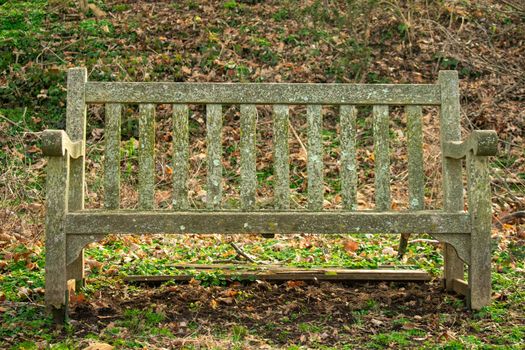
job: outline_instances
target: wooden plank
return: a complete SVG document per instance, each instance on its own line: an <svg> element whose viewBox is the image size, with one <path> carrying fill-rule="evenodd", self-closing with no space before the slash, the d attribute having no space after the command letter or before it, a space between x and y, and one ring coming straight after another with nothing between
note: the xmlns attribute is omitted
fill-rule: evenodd
<svg viewBox="0 0 525 350"><path fill-rule="evenodd" d="M357 210L357 186L358 178L356 152L356 121L357 111L356 106L344 105L340 107L341 143L341 193L343 201L343 207L348 210Z"/></svg>
<svg viewBox="0 0 525 350"><path fill-rule="evenodd" d="M189 205L188 200L188 189L187 184L189 169L189 135L188 131L189 115L189 110L187 105L183 104L177 104L173 106L173 178L173 198L172 200L173 208L177 210L183 210L188 209Z"/></svg>
<svg viewBox="0 0 525 350"><path fill-rule="evenodd" d="M276 105L273 107L274 113L273 133L274 153L274 191L275 203L274 207L277 209L288 209L290 201L289 163L288 127L289 119L289 109L288 105Z"/></svg>
<svg viewBox="0 0 525 350"><path fill-rule="evenodd" d="M112 102L127 103L169 103L224 104L342 104L365 105L437 105L441 104L439 86L422 84L418 85L408 84L307 84L259 83L189 83L159 82L155 83L119 82L88 82L85 88L86 101L92 103Z"/></svg>
<svg viewBox="0 0 525 350"><path fill-rule="evenodd" d="M241 116L240 125L240 154L241 158L240 171L240 190L241 208L244 210L250 210L255 208L256 200L255 195L256 197L257 176L256 171L256 125L257 111L255 105L240 105L240 112Z"/></svg>
<svg viewBox="0 0 525 350"><path fill-rule="evenodd" d="M463 213L443 213L439 211L404 212L386 212L366 211L354 212L348 211L334 212L284 211L279 212L271 211L244 212L240 211L198 211L182 212L160 211L114 211L86 210L79 213L67 214L67 231L71 234L97 234L112 233L116 234L173 233L278 233L284 234L307 233L329 234L338 233L392 233L470 233L469 215Z"/></svg>
<svg viewBox="0 0 525 350"><path fill-rule="evenodd" d="M421 106L405 106L405 112L407 116L408 162L408 176L409 210L422 210L424 206L424 184L423 149L422 118L422 110ZM398 255L401 259L406 251L408 244L409 234L405 234L401 236L398 251Z"/></svg>
<svg viewBox="0 0 525 350"><path fill-rule="evenodd" d="M442 154L446 143L450 141L461 141L461 135L460 111L459 92L459 81L457 71L440 71L438 79L441 91L440 124L440 138ZM462 164L460 160L443 157L442 164L443 202L445 211L452 212L462 211L464 206L462 174ZM452 280L457 279L462 279L464 266L452 245L446 244L444 248L444 271L446 290L452 290Z"/></svg>
<svg viewBox="0 0 525 350"><path fill-rule="evenodd" d="M323 206L323 197L324 193L323 182L323 155L321 134L322 128L322 105L307 105L307 121L308 129L307 133L308 141L307 169L308 181L308 209L316 211L322 210Z"/></svg>
<svg viewBox="0 0 525 350"><path fill-rule="evenodd" d="M87 109L84 92L87 79L87 68L68 68L67 89L66 120L66 131L72 142L82 142L82 154L85 154L86 125L87 113ZM85 155L71 161L69 165L70 177L68 208L69 211L78 211L84 209L85 169ZM79 285L83 285L84 275L83 265L84 261L83 250L77 259L67 270L68 278L75 279Z"/></svg>
<svg viewBox="0 0 525 350"><path fill-rule="evenodd" d="M478 310L490 303L491 297L491 239L492 217L492 207L488 157L484 156L475 156L468 153L466 162L468 186L468 209L471 219L471 225L472 229L470 245L471 251L471 257L468 272L469 293L467 296L467 302L471 309Z"/></svg>
<svg viewBox="0 0 525 350"><path fill-rule="evenodd" d="M105 147L104 170L104 205L106 209L118 209L120 205L120 149L122 105L120 104L108 103L105 107L105 112L106 116L105 123Z"/></svg>
<svg viewBox="0 0 525 350"><path fill-rule="evenodd" d="M207 207L210 209L216 209L220 207L222 195L222 142L221 138L222 128L222 105L218 104L208 104L206 107L207 137Z"/></svg>
<svg viewBox="0 0 525 350"><path fill-rule="evenodd" d="M389 210L391 205L390 190L390 178L389 131L389 111L388 106L373 105L373 127L375 174L375 201L376 209L383 211Z"/></svg>
<svg viewBox="0 0 525 350"><path fill-rule="evenodd" d="M407 106L405 110L407 115L408 139L408 176L409 198L409 208L412 210L422 210L424 207L424 187L425 181L424 177L423 150L422 116L422 110L421 106Z"/></svg>
<svg viewBox="0 0 525 350"><path fill-rule="evenodd" d="M155 163L154 159L155 137L155 104L141 104L139 107L139 157L138 161L139 169L138 173L139 193L139 207L142 209L154 209L154 194L155 190L154 186L155 176Z"/></svg>
<svg viewBox="0 0 525 350"><path fill-rule="evenodd" d="M45 302L47 307L53 314L57 322L63 323L67 316L67 281L66 258L66 235L64 222L67 210L69 175L69 157L49 157L47 168L45 233L46 233L45 243L46 247L45 282Z"/></svg>
<svg viewBox="0 0 525 350"><path fill-rule="evenodd" d="M464 141L449 141L444 143L443 156L446 157L456 159L461 159L466 158L471 151L473 156L493 156L497 154L498 142L498 137L496 131L492 130L473 130Z"/></svg>
<svg viewBox="0 0 525 350"><path fill-rule="evenodd" d="M235 279L251 280L255 279L259 280L276 281L298 280L309 281L314 280L327 281L413 281L425 282L431 280L431 276L426 271L418 270L354 270L348 269L344 270L340 269L320 269L312 270L289 267L290 268L275 270L266 268L262 270L221 270L226 279L234 278ZM152 282L179 281L188 281L196 276L193 274L182 274L178 275L156 275L148 276L134 275L122 277L125 282Z"/></svg>
<svg viewBox="0 0 525 350"><path fill-rule="evenodd" d="M469 287L467 282L461 279L456 279L452 280L452 289L457 293L464 296L468 296L469 294Z"/></svg>

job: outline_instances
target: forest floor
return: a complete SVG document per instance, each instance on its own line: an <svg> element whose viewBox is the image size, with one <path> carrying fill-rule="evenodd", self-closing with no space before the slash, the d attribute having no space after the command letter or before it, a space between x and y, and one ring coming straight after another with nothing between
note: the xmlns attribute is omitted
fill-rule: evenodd
<svg viewBox="0 0 525 350"><path fill-rule="evenodd" d="M60 0L0 1L0 349L82 349L90 345L153 349L225 349L282 348L289 349L430 348L435 349L491 348L520 349L525 347L525 229L522 214L525 209L525 7L518 1L312 1L93 1L92 9L82 14L76 3ZM90 81L115 81L435 83L440 69L459 70L464 135L474 129L496 129L500 138L499 155L490 160L493 197L493 293L491 305L477 312L467 311L462 297L442 292L439 281L443 262L440 248L428 235L413 236L403 260L397 259L397 235L276 235L273 239L254 235L109 236L85 249L87 284L71 297L71 321L65 329L55 329L43 306L45 252L43 242L45 163L41 153L38 132L47 128L64 128L67 67L87 66ZM176 275L183 272L174 264L187 263L244 262L230 243L235 243L258 260L293 267L423 268L433 276L432 282L416 283L382 282L301 282L228 281L220 269L204 273L194 270L190 283L133 284L122 281L126 275ZM104 107L94 104L88 108L86 208L100 208L103 202ZM341 209L339 170L339 118L336 108L323 107L324 209ZM227 106L224 110L223 146L224 190L223 208L239 207L239 106ZM199 209L206 204L205 114L203 106L190 106L190 203ZM171 209L171 105L159 105L156 114L156 206ZM441 207L439 121L436 108L424 108L425 208L434 209ZM268 106L259 106L257 124L257 206L270 207L273 202L272 114ZM406 118L401 109L391 108L391 136L392 210L407 209ZM122 127L122 208L137 207L137 106L126 106ZM292 207L303 208L306 202L305 109L297 105L291 108L290 158ZM370 109L360 108L358 117L359 209L374 208L374 162Z"/></svg>

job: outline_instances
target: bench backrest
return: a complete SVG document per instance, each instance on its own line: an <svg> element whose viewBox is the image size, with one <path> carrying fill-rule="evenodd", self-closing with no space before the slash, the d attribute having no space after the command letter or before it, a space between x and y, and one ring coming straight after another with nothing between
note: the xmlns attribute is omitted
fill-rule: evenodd
<svg viewBox="0 0 525 350"><path fill-rule="evenodd" d="M147 83L88 82L85 68L73 68L68 73L67 132L73 141L85 141L86 119L86 105L92 103L105 104L106 114L105 136L106 144L104 189L106 209L118 209L120 201L120 123L123 103L139 104L139 171L138 175L139 209L150 210L154 208L154 186L155 104L173 104L173 206L175 210L189 210L187 195L188 163L188 104L205 104L207 125L207 205L209 209L218 209L221 203L222 189L221 137L223 104L239 104L241 113L240 128L240 183L241 209L248 211L255 209L255 197L257 181L255 140L256 128L256 105L273 105L274 146L274 176L275 210L289 209L288 105L307 105L307 139L308 210L322 211L323 199L323 172L321 126L321 106L326 105L338 105L341 121L341 189L344 209L356 210L357 179L356 148L356 106L373 105L373 132L375 163L375 196L376 210L387 211L391 208L389 161L389 106L404 106L407 117L409 206L411 210L422 210L424 199L423 145L422 138L422 106L440 106L441 143L460 140L460 123L458 77L456 71L440 71L438 84L328 84L234 83L173 83L169 82ZM446 158L443 163L444 210L452 213L463 210L463 202L460 161ZM84 170L83 159L72 161L69 211L82 210L83 202Z"/></svg>

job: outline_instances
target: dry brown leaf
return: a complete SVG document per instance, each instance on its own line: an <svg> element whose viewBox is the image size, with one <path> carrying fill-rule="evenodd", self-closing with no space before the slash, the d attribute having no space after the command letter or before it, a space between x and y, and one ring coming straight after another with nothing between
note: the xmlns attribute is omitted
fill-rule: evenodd
<svg viewBox="0 0 525 350"><path fill-rule="evenodd" d="M114 347L106 343L94 343L85 348L82 350L110 350L114 349Z"/></svg>
<svg viewBox="0 0 525 350"><path fill-rule="evenodd" d="M358 250L359 246L359 243L355 241L348 239L350 240L346 240L344 244L344 248L347 253L352 253Z"/></svg>

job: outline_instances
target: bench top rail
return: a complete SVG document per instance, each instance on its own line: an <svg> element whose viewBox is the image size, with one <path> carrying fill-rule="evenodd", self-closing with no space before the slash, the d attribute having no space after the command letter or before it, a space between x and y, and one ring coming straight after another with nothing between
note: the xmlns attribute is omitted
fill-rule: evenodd
<svg viewBox="0 0 525 350"><path fill-rule="evenodd" d="M188 83L166 82L87 82L84 86L85 99L86 103L154 103L231 104L322 104L338 105L342 104L363 105L441 105L440 85L432 84L344 84L330 83L326 84L312 83Z"/></svg>

